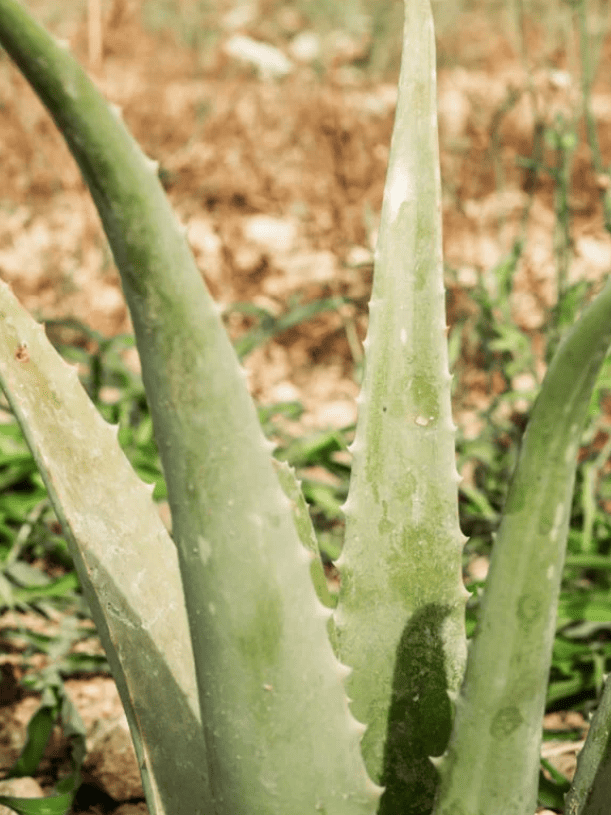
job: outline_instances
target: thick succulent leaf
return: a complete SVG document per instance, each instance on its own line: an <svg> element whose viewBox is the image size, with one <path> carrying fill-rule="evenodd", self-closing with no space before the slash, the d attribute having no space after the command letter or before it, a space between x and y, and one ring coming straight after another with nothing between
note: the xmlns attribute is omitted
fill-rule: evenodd
<svg viewBox="0 0 611 815"><path fill-rule="evenodd" d="M611 675L607 675L601 700L591 721L585 744L578 757L577 768L572 784L565 801L565 815L608 815L611 801Z"/></svg>
<svg viewBox="0 0 611 815"><path fill-rule="evenodd" d="M447 755L441 760L442 788L435 812L439 815L476 812L480 815L507 815L535 812L541 729L573 492L578 449L593 388L611 340L611 279L560 345L549 368L526 430L492 555L479 621L470 649L464 683L457 704L455 726Z"/></svg>
<svg viewBox="0 0 611 815"><path fill-rule="evenodd" d="M158 179L155 164L145 157L124 126L71 56L30 19L16 0L0 0L0 40L48 107L79 164L97 206L118 267L135 330L145 384L166 479L191 635L213 803L214 815L309 815L316 810L332 815L368 815L376 810L380 792L367 778L359 747L361 729L350 715L343 685L344 670L333 654L326 631L327 613L316 597L309 574L309 559L298 538L289 501L281 490L240 365ZM111 484L104 511L112 512Z"/></svg>
<svg viewBox="0 0 611 815"><path fill-rule="evenodd" d="M313 583L318 598L322 604L328 608L335 608L335 602L329 590L321 558L315 531L310 517L309 510L294 469L285 462L281 462L274 459L273 463L281 486L291 505L295 526L302 544L310 554L311 560L310 570Z"/></svg>
<svg viewBox="0 0 611 815"><path fill-rule="evenodd" d="M452 707L448 692L457 691L462 677L466 651L464 614L466 593L461 574L464 537L459 530L456 464L448 366L441 238L441 208L436 109L435 54L433 23L428 0L406 0L403 53L397 109L376 256L365 361L365 375L360 399L350 491L345 508L347 523L345 548L338 564L341 574L340 600L335 616L335 638L340 659L354 669L347 682L353 715L368 726L362 742L368 772L386 788L380 812L426 813L432 806L438 776L428 757L444 753L452 724Z"/></svg>
<svg viewBox="0 0 611 815"><path fill-rule="evenodd" d="M125 707L151 811L158 815L174 813L210 815L205 746L201 728L194 668L175 546L167 533L151 497L151 489L138 478L117 442L117 428L105 423L79 382L76 369L63 361L47 339L43 328L22 308L6 284L0 282L0 381L34 456L68 540L70 550Z"/></svg>

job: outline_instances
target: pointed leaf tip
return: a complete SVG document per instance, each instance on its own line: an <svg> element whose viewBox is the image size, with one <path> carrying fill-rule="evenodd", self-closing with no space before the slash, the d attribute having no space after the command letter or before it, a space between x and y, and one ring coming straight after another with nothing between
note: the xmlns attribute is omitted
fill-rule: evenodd
<svg viewBox="0 0 611 815"><path fill-rule="evenodd" d="M349 714L350 718L350 725L353 730L358 736L360 741L367 729L367 725L359 721L351 714Z"/></svg>
<svg viewBox="0 0 611 815"><path fill-rule="evenodd" d="M270 453L274 451L276 447L276 443L273 441L264 437L263 442L263 446L266 451ZM248 376L248 374L245 375Z"/></svg>
<svg viewBox="0 0 611 815"><path fill-rule="evenodd" d="M154 159L151 157L145 155L144 157L147 165L151 170L154 174L158 174L160 164L158 160Z"/></svg>
<svg viewBox="0 0 611 815"><path fill-rule="evenodd" d="M339 570L341 571L342 566L344 565L345 559L345 555L343 551L342 551L339 556L334 562L335 567ZM336 613L337 615L337 610Z"/></svg>
<svg viewBox="0 0 611 815"><path fill-rule="evenodd" d="M435 768L435 769L439 770L444 761L444 759L445 753L441 756L428 756L429 761L430 761Z"/></svg>
<svg viewBox="0 0 611 815"><path fill-rule="evenodd" d="M70 373L78 377L79 367L78 363L74 363L70 362L63 357L60 356L61 361L65 367L69 370Z"/></svg>
<svg viewBox="0 0 611 815"><path fill-rule="evenodd" d="M379 799L385 791L386 787L377 784L367 775L365 783L366 790L371 796L374 801Z"/></svg>
<svg viewBox="0 0 611 815"><path fill-rule="evenodd" d="M338 674L343 681L352 673L352 668L346 665L338 660L336 660L336 665ZM334 610L331 610L331 613L334 614Z"/></svg>
<svg viewBox="0 0 611 815"><path fill-rule="evenodd" d="M333 614L333 609L326 606L324 604L317 600L317 604L316 609L317 614L325 620L329 620ZM313 561L313 555L311 559Z"/></svg>
<svg viewBox="0 0 611 815"><path fill-rule="evenodd" d="M66 51L71 52L71 46L69 40L63 38L57 37L53 38L58 47Z"/></svg>

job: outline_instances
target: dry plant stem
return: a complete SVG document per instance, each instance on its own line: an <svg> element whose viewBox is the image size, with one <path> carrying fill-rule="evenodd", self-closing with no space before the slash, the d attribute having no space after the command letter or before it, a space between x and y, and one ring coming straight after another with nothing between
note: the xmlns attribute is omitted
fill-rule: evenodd
<svg viewBox="0 0 611 815"><path fill-rule="evenodd" d="M115 257L134 326L145 385L167 483L194 656L210 786L201 790L201 812L223 815L302 815L322 810L331 815L372 815L380 793L366 776L359 747L362 730L349 713L343 682L345 671L332 652L326 629L327 612L317 599L309 576L309 558L298 539L289 502L282 491L238 360L157 177L157 164L144 156L117 114L112 111L71 55L34 22L16 0L0 0L0 39L51 113L75 157L94 198Z"/></svg>
<svg viewBox="0 0 611 815"><path fill-rule="evenodd" d="M432 806L437 774L428 757L441 755L445 749L453 720L448 690L456 692L462 678L466 649L464 614L466 593L461 576L464 537L459 530L454 432L451 411L441 240L441 203L437 130L434 33L429 0L406 0L403 55L397 108L377 247L368 334L365 344L365 374L361 393L350 490L345 510L347 520L346 541L340 561L341 589L335 620L335 639L340 658L354 669L347 683L353 715L368 726L363 739L363 751L369 774L386 788L380 812L424 813Z"/></svg>

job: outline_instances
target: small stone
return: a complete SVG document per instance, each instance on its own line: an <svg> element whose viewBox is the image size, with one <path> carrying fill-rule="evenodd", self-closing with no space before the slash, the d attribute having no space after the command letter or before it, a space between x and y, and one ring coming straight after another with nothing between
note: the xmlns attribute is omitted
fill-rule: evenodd
<svg viewBox="0 0 611 815"><path fill-rule="evenodd" d="M260 42L246 36L237 34L230 37L224 45L224 51L229 56L250 64L258 70L262 76L280 78L292 72L294 67L292 62L277 48L266 43Z"/></svg>
<svg viewBox="0 0 611 815"><path fill-rule="evenodd" d="M308 64L320 58L322 48L320 36L314 32L310 31L302 31L293 38L290 44L289 49L291 55L296 61Z"/></svg>
<svg viewBox="0 0 611 815"><path fill-rule="evenodd" d="M42 798L45 794L43 790L37 781L30 777L23 777L0 780L0 795L28 798ZM0 805L0 815L15 815L14 811L7 807Z"/></svg>
<svg viewBox="0 0 611 815"><path fill-rule="evenodd" d="M125 801L131 799L144 798L144 794L137 760L133 746L126 717L124 715L109 728L104 728L90 748L84 766L88 773L105 792L117 801Z"/></svg>

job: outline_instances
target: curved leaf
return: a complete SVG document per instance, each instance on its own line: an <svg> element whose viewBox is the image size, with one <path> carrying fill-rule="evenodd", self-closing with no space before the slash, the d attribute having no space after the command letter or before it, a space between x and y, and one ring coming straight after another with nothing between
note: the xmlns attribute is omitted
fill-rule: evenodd
<svg viewBox="0 0 611 815"><path fill-rule="evenodd" d="M511 815L535 810L542 722L575 477L577 454L592 391L611 339L611 279L558 347L530 417L494 547L478 624L469 651L465 680L457 705L455 725L449 749L440 766L442 780L440 796L435 812L439 815L474 812L480 815Z"/></svg>

